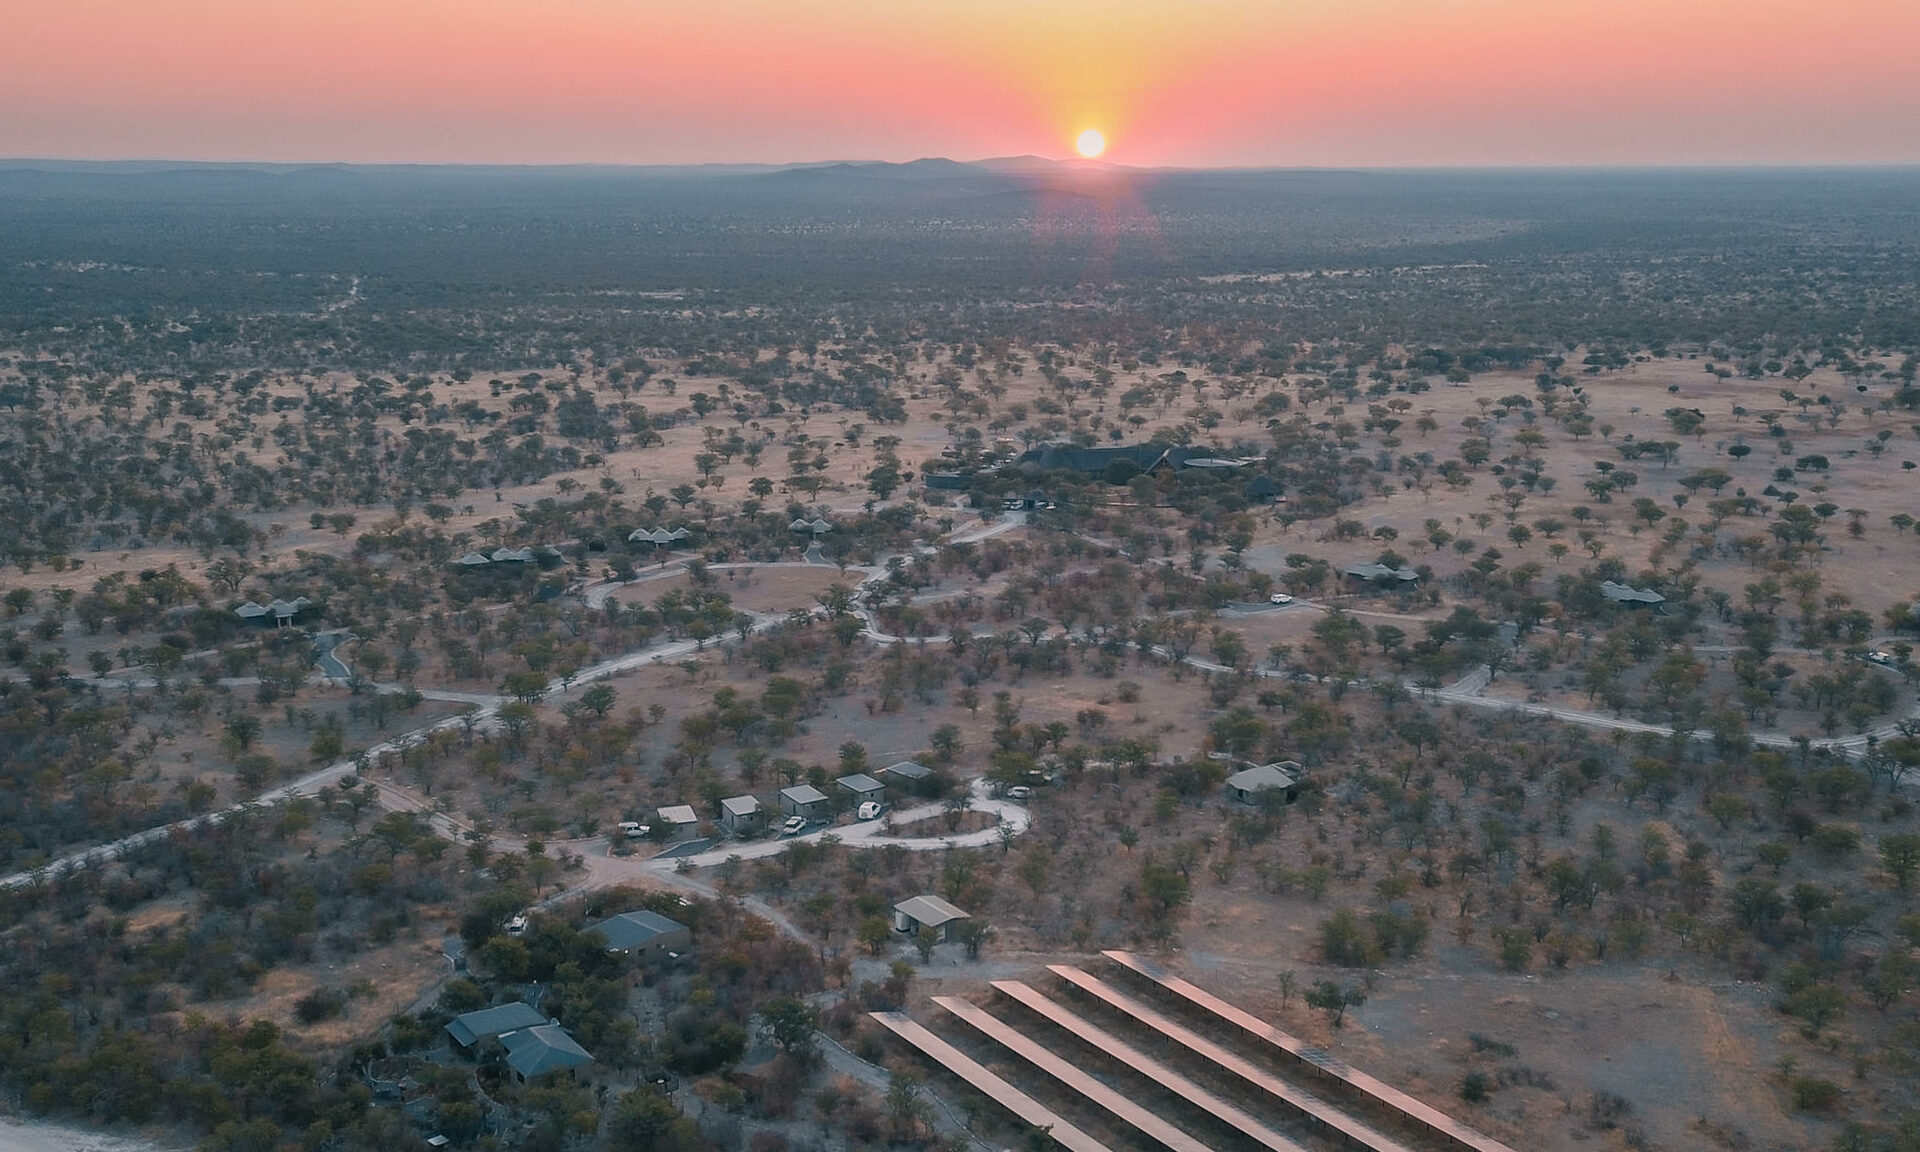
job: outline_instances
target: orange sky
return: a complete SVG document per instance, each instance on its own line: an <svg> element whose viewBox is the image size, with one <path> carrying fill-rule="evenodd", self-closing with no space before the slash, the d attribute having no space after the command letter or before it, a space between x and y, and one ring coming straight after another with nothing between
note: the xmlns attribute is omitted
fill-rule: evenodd
<svg viewBox="0 0 1920 1152"><path fill-rule="evenodd" d="M0 72L0 155L396 162L631 163L1065 154L1082 127L1103 129L1116 162L1147 165L1336 165L1920 163L1920 0L677 0L0 0L0 26L9 49Z"/></svg>

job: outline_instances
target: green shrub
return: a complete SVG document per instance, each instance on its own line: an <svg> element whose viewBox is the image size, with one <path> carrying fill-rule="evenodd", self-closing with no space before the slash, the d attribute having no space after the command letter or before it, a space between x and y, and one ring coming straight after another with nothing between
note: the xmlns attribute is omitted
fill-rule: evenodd
<svg viewBox="0 0 1920 1152"><path fill-rule="evenodd" d="M1327 963L1347 967L1371 967L1381 960L1381 949L1376 939L1353 910L1342 908L1321 923L1320 928L1322 954Z"/></svg>
<svg viewBox="0 0 1920 1152"><path fill-rule="evenodd" d="M1798 1077L1791 1082L1791 1093L1795 1109L1806 1111L1829 1112L1837 1103L1842 1093L1841 1088L1833 1082L1814 1077Z"/></svg>

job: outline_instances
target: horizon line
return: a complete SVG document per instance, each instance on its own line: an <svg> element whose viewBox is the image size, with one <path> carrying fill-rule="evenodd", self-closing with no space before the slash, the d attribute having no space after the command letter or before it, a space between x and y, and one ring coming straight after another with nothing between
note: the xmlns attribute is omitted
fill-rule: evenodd
<svg viewBox="0 0 1920 1152"><path fill-rule="evenodd" d="M1897 161L1760 161L1729 163L1467 163L1452 165L1312 164L1133 165L1076 157L1049 157L1030 153L960 160L944 155L925 155L906 160L863 158L833 158L813 160L603 161L562 161L540 162L490 161L216 159L185 157L114 157L0 156L0 167L59 165L95 167L138 165L214 168L460 169L526 171L583 170L607 171L733 169L789 170L843 166L901 167L935 161L970 167L1017 161L1036 162L1065 169L1144 174L1215 173L1395 173L1552 172L1575 173L1690 172L1870 172L1920 171L1920 159Z"/></svg>

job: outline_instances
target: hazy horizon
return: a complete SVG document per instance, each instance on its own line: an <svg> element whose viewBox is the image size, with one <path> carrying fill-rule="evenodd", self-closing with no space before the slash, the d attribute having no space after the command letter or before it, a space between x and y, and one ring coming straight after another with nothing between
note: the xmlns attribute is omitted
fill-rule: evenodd
<svg viewBox="0 0 1920 1152"><path fill-rule="evenodd" d="M827 0L800 11L765 0L717 0L694 9L633 0L404 0L185 1L164 6L97 0L52 5L0 0L15 51L0 81L0 155L58 159L150 157L269 163L592 165L787 164L849 156L897 162L924 156L1070 155L1077 132L1099 128L1115 163L1154 168L1850 167L1920 164L1920 91L1905 55L1920 38L1920 8L1893 0L1577 1L1540 7L1515 0L1467 0L1443 7L1402 0L1303 0L1283 6L1236 0L1015 3L1010 0L904 8L869 0Z"/></svg>
<svg viewBox="0 0 1920 1152"><path fill-rule="evenodd" d="M1039 161L1054 165L1142 173L1432 173L1565 173L1569 174L1835 172L1900 172L1920 169L1920 159L1877 162L1782 161L1735 163L1507 163L1396 165L1384 164L1282 164L1144 165L1033 154L961 157L933 154L896 159L851 155L777 161L746 159L667 162L623 161L363 161L321 158L294 159L220 158L175 155L65 156L0 154L0 166L142 167L274 168L294 170L311 168L472 170L476 171L752 169L778 170L847 166L901 167L926 162L944 162L974 167L1009 161Z"/></svg>

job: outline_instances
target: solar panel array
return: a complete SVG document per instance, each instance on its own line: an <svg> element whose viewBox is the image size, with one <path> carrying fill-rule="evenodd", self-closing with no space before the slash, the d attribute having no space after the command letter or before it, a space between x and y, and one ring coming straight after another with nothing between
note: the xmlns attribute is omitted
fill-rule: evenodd
<svg viewBox="0 0 1920 1152"><path fill-rule="evenodd" d="M1453 1152L1514 1152L1508 1146L1337 1060L1293 1036L1130 953L1110 950L1104 957L1170 994L1178 1004L1261 1042L1342 1100L1340 1105L1299 1088L1104 980L1067 964L1048 968L1066 985L1197 1060L1208 1083L1238 1083L1279 1104L1294 1121L1342 1146L1373 1152L1414 1152L1414 1147L1348 1112L1356 1102ZM1097 1052L1100 1058L1147 1082L1271 1152L1309 1151L1248 1111L1054 999L1020 981L993 982L995 991ZM956 997L935 997L935 1004L1088 1104L1169 1152L1215 1152L1206 1143L1123 1091L984 1008ZM1068 1152L1110 1152L1102 1143L1070 1124L1056 1112L901 1013L873 1013L875 1019L1033 1127L1046 1128Z"/></svg>
<svg viewBox="0 0 1920 1152"><path fill-rule="evenodd" d="M1250 1137L1273 1152L1306 1152L1300 1145L1280 1135L1240 1109L1030 988L1018 982L995 982L993 987L1099 1050L1107 1057L1120 1061L1136 1072Z"/></svg>
<svg viewBox="0 0 1920 1152"><path fill-rule="evenodd" d="M1050 971L1159 1034L1257 1088L1315 1124L1375 1152L1412 1152L1404 1145L1321 1100L1295 1088L1243 1058L1188 1029L1080 969L1054 964Z"/></svg>
<svg viewBox="0 0 1920 1152"><path fill-rule="evenodd" d="M1106 951L1102 955L1147 978L1188 1003L1232 1025L1333 1080L1343 1084L1420 1129L1445 1140L1449 1146L1477 1152L1514 1152L1507 1145L1492 1139L1428 1105L1336 1059L1243 1010L1125 951Z"/></svg>

